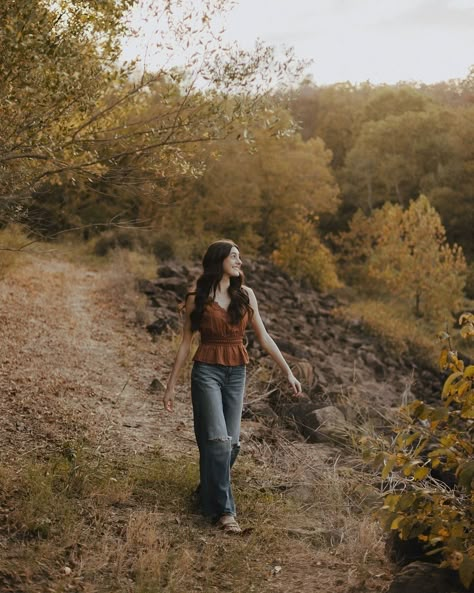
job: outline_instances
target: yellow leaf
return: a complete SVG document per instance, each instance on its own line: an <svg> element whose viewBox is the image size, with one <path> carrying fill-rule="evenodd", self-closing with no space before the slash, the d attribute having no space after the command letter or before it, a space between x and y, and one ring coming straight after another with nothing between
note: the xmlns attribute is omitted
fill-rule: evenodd
<svg viewBox="0 0 474 593"><path fill-rule="evenodd" d="M394 530L399 528L401 523L405 517L403 515L399 515L392 521L390 529Z"/></svg>
<svg viewBox="0 0 474 593"><path fill-rule="evenodd" d="M469 378L474 377L474 365L470 365L465 369L464 374L464 376L465 378Z"/></svg>
<svg viewBox="0 0 474 593"><path fill-rule="evenodd" d="M448 350L447 348L443 348L440 355L439 362L439 366L441 370L443 370L447 367L448 363ZM448 334L445 335L448 336Z"/></svg>
<svg viewBox="0 0 474 593"><path fill-rule="evenodd" d="M463 373L458 371L459 372L453 372L447 379L443 387L442 394L443 398L449 394L451 387L455 381L459 380L463 375Z"/></svg>
<svg viewBox="0 0 474 593"><path fill-rule="evenodd" d="M425 478L430 472L430 470L428 467L424 466L419 468L414 472L413 476L415 480L421 480Z"/></svg>

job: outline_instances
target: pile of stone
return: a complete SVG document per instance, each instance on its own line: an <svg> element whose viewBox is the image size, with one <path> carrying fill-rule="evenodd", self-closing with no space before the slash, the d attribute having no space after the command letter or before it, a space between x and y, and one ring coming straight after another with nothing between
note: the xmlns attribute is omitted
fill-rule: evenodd
<svg viewBox="0 0 474 593"><path fill-rule="evenodd" d="M267 401L248 402L246 411L247 417L270 414L268 407L286 419L311 442L327 441L338 442L347 436L347 425L352 422L360 409L396 408L410 399L438 397L441 379L430 369L414 365L411 360L395 357L379 340L367 334L360 320L347 320L337 313L343 302L334 295L319 293L293 280L266 260L260 259L245 263L246 283L253 288L257 296L261 317L267 329L302 381L307 398L297 402L290 399L283 383L278 382ZM172 263L159 266L157 280L141 282L140 288L148 297L156 320L146 328L153 334L160 334L168 329L178 330L182 323L182 307L186 295L200 273L200 266L188 267ZM269 357L260 347L253 332L250 328L247 332L247 346L251 359L266 362Z"/></svg>

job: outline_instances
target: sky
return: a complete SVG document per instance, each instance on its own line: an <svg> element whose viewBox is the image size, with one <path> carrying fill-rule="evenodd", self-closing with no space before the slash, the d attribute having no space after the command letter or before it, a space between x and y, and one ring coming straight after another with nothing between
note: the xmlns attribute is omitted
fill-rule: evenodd
<svg viewBox="0 0 474 593"><path fill-rule="evenodd" d="M314 61L308 70L318 84L329 84L348 80L352 82L394 83L400 80L430 82L465 77L470 65L474 65L474 0L240 0L238 5L228 17L227 39L235 38L245 47L251 47L257 37L271 44L293 46L298 57Z"/></svg>
<svg viewBox="0 0 474 593"><path fill-rule="evenodd" d="M474 0L238 0L235 8L225 17L226 29L224 36L227 41L235 40L246 49L252 48L257 39L278 47L293 47L297 58L313 61L306 71L318 85L347 81L355 83L369 81L375 84L408 81L431 83L454 78L464 78L474 61Z"/></svg>

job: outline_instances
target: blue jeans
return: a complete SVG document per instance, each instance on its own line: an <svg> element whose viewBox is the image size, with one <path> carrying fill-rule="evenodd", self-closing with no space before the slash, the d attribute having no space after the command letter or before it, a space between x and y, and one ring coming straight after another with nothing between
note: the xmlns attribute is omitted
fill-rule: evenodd
<svg viewBox="0 0 474 593"><path fill-rule="evenodd" d="M200 455L200 479L199 494L201 509L204 515L217 518L224 514L236 515L236 511L230 481L230 470L238 455L240 448L239 440L246 372L246 365L232 366L205 363L196 361L193 366L191 377L191 387L194 421L194 429Z"/></svg>

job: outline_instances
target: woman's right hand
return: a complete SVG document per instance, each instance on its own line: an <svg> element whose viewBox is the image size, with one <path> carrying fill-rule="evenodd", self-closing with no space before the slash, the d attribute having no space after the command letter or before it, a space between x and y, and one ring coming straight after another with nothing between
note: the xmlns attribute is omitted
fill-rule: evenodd
<svg viewBox="0 0 474 593"><path fill-rule="evenodd" d="M163 403L165 410L169 412L173 412L174 398L175 394L174 392L174 388L170 387L167 387L164 394L163 399Z"/></svg>

